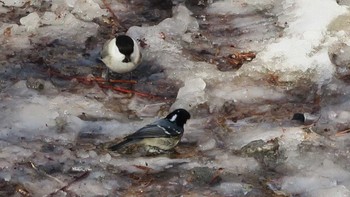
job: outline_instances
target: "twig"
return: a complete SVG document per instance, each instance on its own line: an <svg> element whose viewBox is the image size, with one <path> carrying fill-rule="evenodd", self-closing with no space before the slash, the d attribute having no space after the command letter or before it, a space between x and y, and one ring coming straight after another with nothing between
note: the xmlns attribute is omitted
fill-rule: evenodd
<svg viewBox="0 0 350 197"><path fill-rule="evenodd" d="M138 169L145 171L146 175L147 174L154 169L151 168L146 166L138 165L132 165Z"/></svg>
<svg viewBox="0 0 350 197"><path fill-rule="evenodd" d="M109 2L108 4L106 0L102 0L102 2L105 6L108 11L108 13L109 11L113 18L114 18L118 20L118 18L114 13L109 4Z"/></svg>
<svg viewBox="0 0 350 197"><path fill-rule="evenodd" d="M221 177L219 176L223 173L224 169L223 168L219 168L218 171L217 169L209 183L209 185L214 185L220 182L221 181Z"/></svg>
<svg viewBox="0 0 350 197"><path fill-rule="evenodd" d="M37 168L33 162L29 161L30 166L37 172L40 174L41 174L50 178L56 181L62 185L64 185L64 183L62 181L55 177L46 173L46 172Z"/></svg>
<svg viewBox="0 0 350 197"><path fill-rule="evenodd" d="M114 32L111 33L115 34L116 30L115 30L116 26L117 26L121 27L125 32L126 30L126 28L122 25L121 24L119 21L118 17L115 14L111 8L109 4L106 0L102 0L102 2L106 8L108 12L112 15L113 21L112 21L114 25L112 26L114 26L113 30Z"/></svg>
<svg viewBox="0 0 350 197"><path fill-rule="evenodd" d="M60 191L65 191L73 184L84 179L84 178L88 177L88 176L90 173L90 171L87 171L83 173L77 177L76 177L71 181L67 184L61 188L49 194L48 196L52 196L56 194Z"/></svg>
<svg viewBox="0 0 350 197"><path fill-rule="evenodd" d="M113 85L106 85L105 83L109 82L110 83L124 83L135 84L138 82L134 80L110 80L108 81L100 77L93 77L73 76L67 76L60 73L60 72L49 69L47 72L48 72L49 77L55 76L66 80L72 80L74 79L79 82L85 84L91 84L92 82L96 82L100 88L108 89L116 91L123 93L127 93L134 94L139 96L153 99L168 100L167 98L162 97L146 93L140 92L133 90L129 90L124 88L112 86Z"/></svg>
<svg viewBox="0 0 350 197"><path fill-rule="evenodd" d="M350 132L350 128L348 129L346 129L342 131L337 132L335 135L337 137L343 136L344 135Z"/></svg>
<svg viewBox="0 0 350 197"><path fill-rule="evenodd" d="M125 89L120 87L118 87L107 85L100 84L98 85L102 88L109 89L117 91L124 93L129 93L144 97L151 98L160 99L160 97L158 96L153 95L149 94L136 91L132 90Z"/></svg>

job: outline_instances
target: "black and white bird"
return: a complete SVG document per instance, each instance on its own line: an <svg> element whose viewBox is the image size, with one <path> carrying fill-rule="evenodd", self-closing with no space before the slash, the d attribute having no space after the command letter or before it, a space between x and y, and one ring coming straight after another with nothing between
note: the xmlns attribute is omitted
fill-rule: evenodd
<svg viewBox="0 0 350 197"><path fill-rule="evenodd" d="M107 78L108 76L109 69L114 72L121 74L125 73L130 72L136 68L140 64L142 59L142 55L138 43L134 39L129 36L125 35L119 35L114 38L109 40L105 43L101 52L101 61L108 67L107 72Z"/></svg>
<svg viewBox="0 0 350 197"><path fill-rule="evenodd" d="M132 154L138 152L142 155L148 155L162 153L170 150L174 148L179 142L184 132L184 125L191 116L190 116L189 112L184 109L176 109L164 118L147 125L138 130L134 133L125 137L123 141L115 145L111 145L107 148L111 151L116 151L120 153L128 154Z"/></svg>

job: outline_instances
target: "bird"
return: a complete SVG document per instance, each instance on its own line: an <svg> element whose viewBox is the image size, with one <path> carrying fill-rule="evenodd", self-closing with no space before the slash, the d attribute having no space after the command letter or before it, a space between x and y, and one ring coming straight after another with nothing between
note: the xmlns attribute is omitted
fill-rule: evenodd
<svg viewBox="0 0 350 197"><path fill-rule="evenodd" d="M297 112L299 113L294 113L292 119L292 120L297 121L303 124L304 125L311 125L315 123L320 119L320 115L318 114L302 113L301 113Z"/></svg>
<svg viewBox="0 0 350 197"><path fill-rule="evenodd" d="M184 109L176 109L170 113L164 118L156 121L141 128L132 134L127 136L119 143L113 145L113 144L108 147L108 150L113 151L124 154L132 154L136 152L142 155L153 155L163 153L171 150L176 147L180 140L184 132L184 126L191 117L190 113Z"/></svg>
<svg viewBox="0 0 350 197"><path fill-rule="evenodd" d="M127 35L119 35L107 41L104 45L100 54L101 56L101 60L107 67L107 71L106 75L108 78L109 70L121 74L130 72L136 68L140 64L142 59L142 55L138 43L134 39Z"/></svg>

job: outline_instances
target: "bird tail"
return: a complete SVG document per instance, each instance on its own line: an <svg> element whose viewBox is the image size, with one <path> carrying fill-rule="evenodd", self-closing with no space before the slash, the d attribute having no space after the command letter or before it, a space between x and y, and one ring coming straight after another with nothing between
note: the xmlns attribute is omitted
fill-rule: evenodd
<svg viewBox="0 0 350 197"><path fill-rule="evenodd" d="M116 151L120 149L131 142L133 140L129 139L127 139L117 144L112 145L107 148L108 150L112 151Z"/></svg>

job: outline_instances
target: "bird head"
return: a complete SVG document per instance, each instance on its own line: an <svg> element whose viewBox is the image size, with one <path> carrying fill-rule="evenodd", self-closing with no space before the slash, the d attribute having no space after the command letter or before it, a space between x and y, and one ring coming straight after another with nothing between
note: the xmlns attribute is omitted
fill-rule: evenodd
<svg viewBox="0 0 350 197"><path fill-rule="evenodd" d="M117 47L121 54L122 53L125 57L126 58L122 61L126 63L131 62L130 56L134 51L134 42L132 38L126 35L120 35L116 37L116 43L115 43Z"/></svg>
<svg viewBox="0 0 350 197"><path fill-rule="evenodd" d="M179 127L183 127L187 120L191 118L191 117L188 111L184 109L177 109L167 115L165 118L171 122L175 122Z"/></svg>

